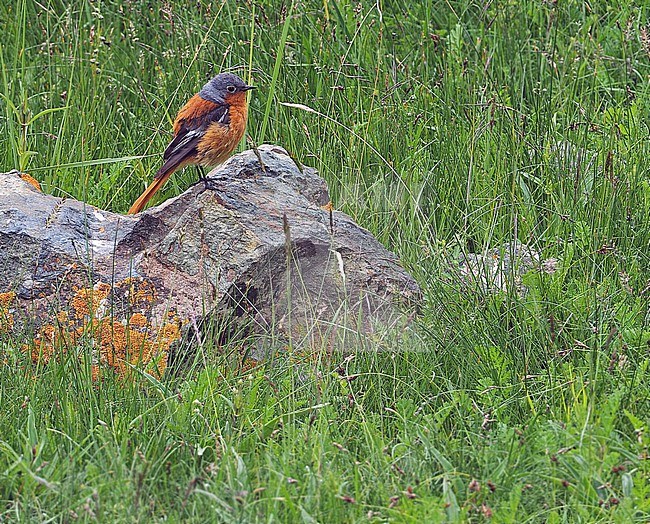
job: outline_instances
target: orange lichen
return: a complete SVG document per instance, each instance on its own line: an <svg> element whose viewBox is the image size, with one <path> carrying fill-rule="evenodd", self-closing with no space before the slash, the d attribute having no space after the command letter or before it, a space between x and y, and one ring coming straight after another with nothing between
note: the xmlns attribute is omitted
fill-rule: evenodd
<svg viewBox="0 0 650 524"><path fill-rule="evenodd" d="M107 318L101 320L96 331L100 349L100 361L112 367L119 367L119 362L124 360L126 353L127 346L126 329L120 322Z"/></svg>
<svg viewBox="0 0 650 524"><path fill-rule="evenodd" d="M165 323L153 337L145 332L126 326L120 322L106 318L99 323L97 340L100 350L100 361L123 375L128 371L129 365L136 366L144 365L149 372L154 371L156 376L162 376L166 366L167 354L173 343L179 340L181 336L180 326L176 324ZM154 368L149 370L149 363L154 363Z"/></svg>
<svg viewBox="0 0 650 524"><path fill-rule="evenodd" d="M56 328L52 325L48 324L48 325L43 326L34 339L34 343L31 347L27 344L23 345L23 350L29 352L31 349L31 358L32 362L37 363L41 362L47 364L54 353L54 347L57 339L56 334Z"/></svg>
<svg viewBox="0 0 650 524"><path fill-rule="evenodd" d="M42 190L39 182L34 178L28 174L26 173L20 173L20 178L24 181L30 184L39 191L42 192Z"/></svg>
<svg viewBox="0 0 650 524"><path fill-rule="evenodd" d="M149 305L155 301L156 297L156 291L153 283L145 279L133 278L126 278L115 286L120 287L129 286L129 298L131 306L142 305Z"/></svg>
<svg viewBox="0 0 650 524"><path fill-rule="evenodd" d="M10 311L10 307L16 297L16 293L11 291L11 292L0 293L0 334L8 332L12 330L14 323L14 319L13 315Z"/></svg>
<svg viewBox="0 0 650 524"><path fill-rule="evenodd" d="M4 308L2 309L8 308L10 304L14 301L16 297L16 293L12 291L8 292L0 293L0 308Z"/></svg>
<svg viewBox="0 0 650 524"><path fill-rule="evenodd" d="M241 373L245 373L257 367L260 363L258 360L248 357L246 357L242 362L240 368Z"/></svg>
<svg viewBox="0 0 650 524"><path fill-rule="evenodd" d="M141 313L134 313L131 317L129 321L129 325L131 326L138 327L145 327L147 324L147 318Z"/></svg>
<svg viewBox="0 0 650 524"><path fill-rule="evenodd" d="M29 354L34 362L47 363L51 358L62 355L79 343L81 337L90 342L89 346L93 348L91 369L93 381L101 379L103 370L111 370L124 378L130 374L132 368L137 367L156 377L162 377L167 365L167 355L172 345L180 339L182 322L174 312L167 313L159 326L153 323L142 313L133 313L128 320L114 316L110 305L111 294L121 288L128 286L130 300L151 302L155 297L155 289L152 283L143 279L128 279L117 284L114 289L109 284L99 283L92 288L77 289L70 302L70 313L61 310L56 316L56 325L48 324L42 326L31 345L24 345L23 350ZM0 308L4 303L0 297Z"/></svg>
<svg viewBox="0 0 650 524"><path fill-rule="evenodd" d="M75 311L75 317L78 319L83 319L96 312L100 305L101 301L107 298L111 291L111 285L104 283L99 283L92 288L88 288L80 289L71 300L71 304Z"/></svg>

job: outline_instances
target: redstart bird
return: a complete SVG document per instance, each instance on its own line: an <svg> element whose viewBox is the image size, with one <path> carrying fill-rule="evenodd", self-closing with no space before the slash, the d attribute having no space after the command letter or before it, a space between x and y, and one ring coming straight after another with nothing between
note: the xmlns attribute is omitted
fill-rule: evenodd
<svg viewBox="0 0 650 524"><path fill-rule="evenodd" d="M128 214L135 214L140 212L174 172L187 165L208 166L215 166L225 161L235 149L244 135L248 114L246 92L253 88L236 75L229 73L220 73L203 86L199 93L193 96L178 113L173 125L174 138L164 152L162 166L157 172L153 181L129 209Z"/></svg>

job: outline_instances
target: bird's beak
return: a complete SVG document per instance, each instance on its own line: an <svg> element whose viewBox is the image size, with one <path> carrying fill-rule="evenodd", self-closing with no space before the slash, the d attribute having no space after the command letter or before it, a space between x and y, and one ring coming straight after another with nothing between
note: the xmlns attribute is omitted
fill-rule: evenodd
<svg viewBox="0 0 650 524"><path fill-rule="evenodd" d="M245 85L244 91L248 91L256 88L256 86L251 86L247 85L246 87Z"/></svg>

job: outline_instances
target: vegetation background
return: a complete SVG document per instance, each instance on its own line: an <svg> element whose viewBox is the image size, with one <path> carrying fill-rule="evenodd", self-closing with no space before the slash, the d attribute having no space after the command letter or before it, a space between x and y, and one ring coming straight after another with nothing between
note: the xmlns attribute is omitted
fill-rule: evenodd
<svg viewBox="0 0 650 524"><path fill-rule="evenodd" d="M239 365L234 348L215 348L208 365L180 378L92 381L88 361L75 358L35 367L23 352L19 335L2 335L0 344L0 522L146 521L221 522L646 522L650 519L649 248L650 194L648 124L650 101L650 5L634 1L302 0L197 1L193 2L6 0L0 4L0 168L28 170L50 192L123 213L156 171L177 109L213 74L230 69L259 87L251 99L250 141L278 143L326 177L335 203L396 253L424 288L425 302L412 334L353 340L346 355L284 355L248 371ZM494 248L516 238L558 262L556 271L527 273L528 294L461 290L443 277L448 256ZM196 177L190 170L169 182L158 201L183 191ZM306 105L318 113L281 105L285 102Z"/></svg>

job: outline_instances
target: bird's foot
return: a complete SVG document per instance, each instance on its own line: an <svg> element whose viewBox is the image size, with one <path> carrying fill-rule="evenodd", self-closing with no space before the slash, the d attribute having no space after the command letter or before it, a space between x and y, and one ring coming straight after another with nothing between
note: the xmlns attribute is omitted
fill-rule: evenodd
<svg viewBox="0 0 650 524"><path fill-rule="evenodd" d="M218 190L218 186L216 180L209 178L205 177L197 182L198 183L203 182L204 186L204 191L209 191L207 190L216 191Z"/></svg>
<svg viewBox="0 0 650 524"><path fill-rule="evenodd" d="M217 181L215 179L204 176L201 176L196 182L192 183L190 187L193 187L200 184L203 184L203 190L216 190L218 189L217 185Z"/></svg>

